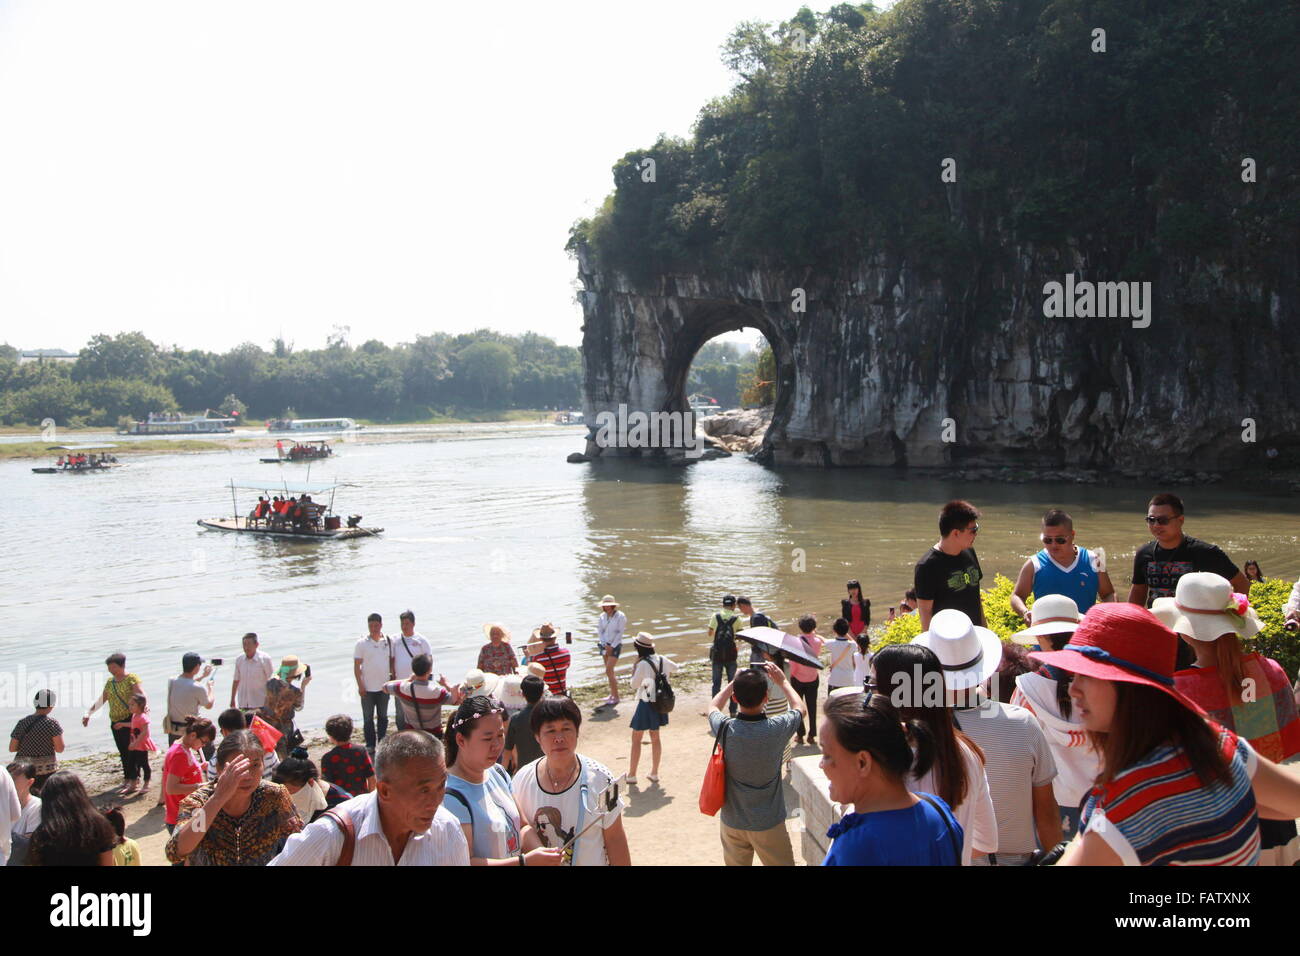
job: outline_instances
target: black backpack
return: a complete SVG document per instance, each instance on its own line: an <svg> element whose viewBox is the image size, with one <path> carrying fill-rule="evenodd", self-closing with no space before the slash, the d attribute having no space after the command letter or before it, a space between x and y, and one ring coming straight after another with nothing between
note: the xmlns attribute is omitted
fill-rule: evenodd
<svg viewBox="0 0 1300 956"><path fill-rule="evenodd" d="M655 672L655 699L652 705L656 712L665 715L671 713L675 705L675 693L671 687L663 671L663 661L662 656L658 656L658 666L656 667L654 662L650 663Z"/></svg>
<svg viewBox="0 0 1300 956"><path fill-rule="evenodd" d="M734 622L738 619L734 617L727 618L718 613L716 618L717 624L714 632L713 643L710 650L710 661L714 663L727 663L737 660L737 648L734 635Z"/></svg>

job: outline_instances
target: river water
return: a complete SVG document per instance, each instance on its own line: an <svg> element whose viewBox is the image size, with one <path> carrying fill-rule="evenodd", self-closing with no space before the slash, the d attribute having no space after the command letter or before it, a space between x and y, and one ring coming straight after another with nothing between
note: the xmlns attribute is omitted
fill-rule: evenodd
<svg viewBox="0 0 1300 956"><path fill-rule="evenodd" d="M911 581L913 563L937 537L937 508L950 497L969 497L983 512L977 547L986 575L1014 573L1037 546L1038 519L1048 506L1072 512L1082 545L1105 546L1115 586L1126 594L1134 549L1149 539L1142 517L1153 487L983 484L911 478L880 470L770 470L738 456L673 468L620 461L568 465L564 455L581 447L582 428L535 425L437 426L418 433L373 433L340 443L335 459L311 466L311 481L346 481L335 502L338 513L363 513L365 525L384 527L383 537L339 542L287 543L199 529L197 519L231 514L230 479L305 479L308 467L258 464L267 451L228 438L229 452L130 456L128 443L119 450L125 467L99 475L32 475L30 459L1 462L7 532L1 539L0 723L11 728L40 686L55 686L70 756L110 747L104 711L84 730L78 717L104 684L103 657L120 649L143 680L158 728L165 710L164 689L188 649L228 662L217 672L217 711L229 702L231 667L244 632L255 631L274 660L293 652L314 669L300 726L317 729L332 712L358 714L351 651L372 610L384 615L386 632L397 633L398 613L409 607L434 648L436 669L455 681L475 664L485 621L505 622L521 647L530 629L547 620L575 634L573 678L596 674L601 664L590 643L601 594L613 592L629 617L630 631L647 630L679 661L703 657L704 624L724 593L743 593L782 623L810 610L827 632L848 578L859 577L880 621ZM1293 500L1214 486L1180 491L1188 506L1187 533L1220 544L1238 564L1255 557L1268 577L1300 575ZM256 498L242 491L241 512Z"/></svg>

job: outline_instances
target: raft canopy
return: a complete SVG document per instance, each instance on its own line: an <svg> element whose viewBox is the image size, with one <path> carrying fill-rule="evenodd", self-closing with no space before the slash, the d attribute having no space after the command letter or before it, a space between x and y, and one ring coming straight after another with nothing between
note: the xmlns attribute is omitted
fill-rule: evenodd
<svg viewBox="0 0 1300 956"><path fill-rule="evenodd" d="M338 482L297 482L263 479L259 480L230 481L231 489L272 493L305 494L313 495L329 493L340 487L346 487L346 483Z"/></svg>

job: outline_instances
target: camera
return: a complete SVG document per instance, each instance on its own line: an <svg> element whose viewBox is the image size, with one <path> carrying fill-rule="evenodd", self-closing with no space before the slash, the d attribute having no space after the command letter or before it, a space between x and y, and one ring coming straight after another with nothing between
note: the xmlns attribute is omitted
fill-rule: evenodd
<svg viewBox="0 0 1300 956"><path fill-rule="evenodd" d="M220 658L213 658L208 662L214 667L222 666L224 660Z"/></svg>

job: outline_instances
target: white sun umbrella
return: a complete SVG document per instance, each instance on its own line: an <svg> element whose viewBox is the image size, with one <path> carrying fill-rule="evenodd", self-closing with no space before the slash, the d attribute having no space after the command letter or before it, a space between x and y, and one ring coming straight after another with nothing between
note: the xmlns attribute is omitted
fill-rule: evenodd
<svg viewBox="0 0 1300 956"><path fill-rule="evenodd" d="M814 668L823 669L822 663L807 651L799 637L787 634L779 629L771 627L750 627L737 632L735 636L771 652L781 652L787 657Z"/></svg>

